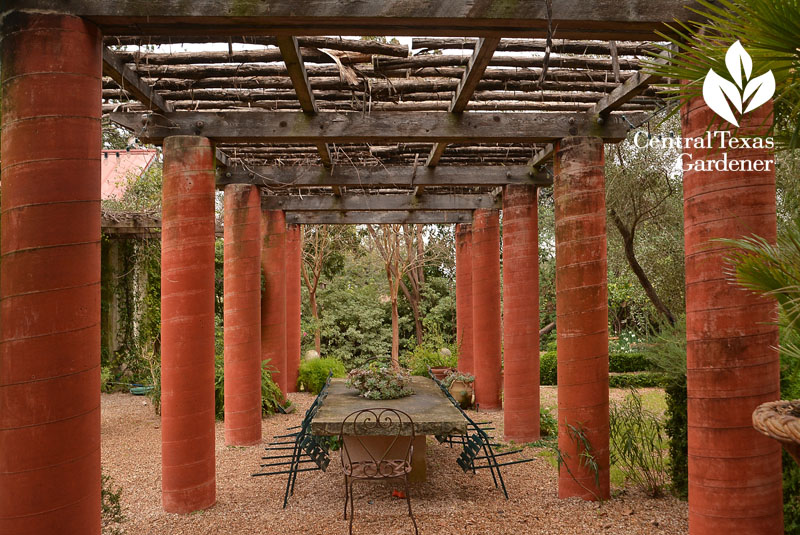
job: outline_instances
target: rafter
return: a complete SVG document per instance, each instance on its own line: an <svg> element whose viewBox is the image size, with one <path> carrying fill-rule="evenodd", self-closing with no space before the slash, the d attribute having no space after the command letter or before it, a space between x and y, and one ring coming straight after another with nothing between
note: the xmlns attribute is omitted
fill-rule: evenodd
<svg viewBox="0 0 800 535"><path fill-rule="evenodd" d="M458 211L480 209L500 209L500 201L495 195L485 194L427 194L417 197L412 194L392 194L383 193L370 195L358 194L349 194L338 197L327 195L283 196L269 195L262 197L262 209L293 211L321 211L325 212L350 211Z"/></svg>
<svg viewBox="0 0 800 535"><path fill-rule="evenodd" d="M445 166L434 168L427 168L408 166L383 166L369 167L337 166L332 169L325 169L319 166L307 165L303 166L237 166L218 171L216 187L221 188L228 184L243 183L268 186L317 187L348 186L359 187L399 187L412 188L418 185L429 186L500 186L508 184L524 184L542 186L549 186L552 182L547 173L542 171L533 171L527 166Z"/></svg>
<svg viewBox="0 0 800 535"><path fill-rule="evenodd" d="M437 224L468 223L472 221L472 211L417 211L388 211L384 212L370 211L329 212L311 211L286 211L286 224L293 224Z"/></svg>
<svg viewBox="0 0 800 535"><path fill-rule="evenodd" d="M299 112L234 111L230 112L177 112L143 117L141 113L112 113L108 116L112 121L134 131L143 142L161 143L165 137L176 135L202 135L220 142L243 143L371 143L394 142L499 143L545 143L571 135L598 136L611 143L624 139L628 126L620 119L611 115L601 125L591 117L582 113L465 113L456 116L444 113L404 112L373 112L369 114L328 112L312 116Z"/></svg>
<svg viewBox="0 0 800 535"><path fill-rule="evenodd" d="M457 87L449 108L450 113L460 113L464 111L476 89L501 39L491 38L481 38L476 45L462 78ZM435 143L426 162L426 166L433 167L437 165L446 147L446 143Z"/></svg>
<svg viewBox="0 0 800 535"><path fill-rule="evenodd" d="M138 74L134 72L128 67L108 48L104 46L103 51L103 74L112 78L121 88L129 93L142 103L147 109L154 110L164 113L173 112L171 104L167 102L147 84L142 81Z"/></svg>

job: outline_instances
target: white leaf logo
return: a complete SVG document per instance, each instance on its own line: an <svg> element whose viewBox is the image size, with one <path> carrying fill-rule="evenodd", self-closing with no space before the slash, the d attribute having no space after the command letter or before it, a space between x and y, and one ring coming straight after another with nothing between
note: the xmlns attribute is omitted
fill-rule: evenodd
<svg viewBox="0 0 800 535"><path fill-rule="evenodd" d="M725 59L726 66L733 82L717 74L713 69L709 69L703 85L703 97L707 105L721 117L730 123L738 127L739 123L731 106L740 114L747 113L761 106L772 97L776 89L774 74L770 71L751 80L753 63L751 57L738 40L727 51Z"/></svg>

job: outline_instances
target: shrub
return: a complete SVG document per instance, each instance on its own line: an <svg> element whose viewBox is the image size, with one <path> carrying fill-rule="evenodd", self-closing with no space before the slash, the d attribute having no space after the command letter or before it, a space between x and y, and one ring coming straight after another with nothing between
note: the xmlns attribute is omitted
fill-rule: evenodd
<svg viewBox="0 0 800 535"><path fill-rule="evenodd" d="M633 390L622 402L610 404L610 449L611 463L617 466L623 473L626 479L640 487L652 497L660 497L668 480L667 459L663 452L664 432L663 422L659 416L643 407L641 396Z"/></svg>
<svg viewBox="0 0 800 535"><path fill-rule="evenodd" d="M274 369L269 365L268 361L262 361L262 381L261 385L262 399L262 415L268 415L276 413L284 400L284 396L280 388L274 380L272 376Z"/></svg>
<svg viewBox="0 0 800 535"><path fill-rule="evenodd" d="M540 385L557 385L557 356L556 351L548 351L540 355Z"/></svg>
<svg viewBox="0 0 800 535"><path fill-rule="evenodd" d="M439 366L452 367L457 367L457 356L455 352L451 352L451 356L442 355L437 348L431 345L423 344L415 347L413 351L405 356L404 365L409 368L412 375L423 376L428 376L428 367L437 367Z"/></svg>
<svg viewBox="0 0 800 535"><path fill-rule="evenodd" d="M112 372L110 368L106 366L101 366L101 392L111 392L111 387L110 382L114 377Z"/></svg>
<svg viewBox="0 0 800 535"><path fill-rule="evenodd" d="M348 373L347 387L358 390L360 396L368 399L381 400L395 399L405 397L414 393L411 387L411 376L406 370L390 368L377 362L373 362L352 370Z"/></svg>
<svg viewBox="0 0 800 535"><path fill-rule="evenodd" d="M125 519L122 509L121 501L122 487L116 487L115 489L112 477L103 473L101 476L101 523L103 535L119 535L123 533L119 526Z"/></svg>
<svg viewBox="0 0 800 535"><path fill-rule="evenodd" d="M632 372L634 373L611 374L609 377L609 388L647 388L662 387L668 382L668 378L663 373L653 372Z"/></svg>
<svg viewBox="0 0 800 535"><path fill-rule="evenodd" d="M556 417L552 413L550 407L540 406L540 435L543 437L550 436L554 437L558 435L558 422Z"/></svg>
<svg viewBox="0 0 800 535"><path fill-rule="evenodd" d="M644 353L620 352L613 352L609 354L609 371L613 373L637 372L646 371L653 371L653 366Z"/></svg>
<svg viewBox="0 0 800 535"><path fill-rule="evenodd" d="M346 371L343 363L335 358L319 358L304 361L300 364L298 379L298 388L301 387L307 391L318 394L326 382L331 369L334 377L345 377Z"/></svg>

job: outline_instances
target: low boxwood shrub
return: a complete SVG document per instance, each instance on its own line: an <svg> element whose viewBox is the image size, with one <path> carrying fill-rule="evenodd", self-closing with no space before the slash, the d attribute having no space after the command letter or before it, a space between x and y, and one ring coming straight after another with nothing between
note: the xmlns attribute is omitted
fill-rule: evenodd
<svg viewBox="0 0 800 535"><path fill-rule="evenodd" d="M646 371L652 371L653 367L645 354L641 353L623 353L615 352L609 354L609 371L613 373L639 372Z"/></svg>
<svg viewBox="0 0 800 535"><path fill-rule="evenodd" d="M557 385L557 356L556 351L546 351L540 355L540 385Z"/></svg>
<svg viewBox="0 0 800 535"><path fill-rule="evenodd" d="M633 372L631 373L623 373L615 374L613 373L609 375L609 388L643 388L664 387L667 381L667 379L663 373L653 372Z"/></svg>
<svg viewBox="0 0 800 535"><path fill-rule="evenodd" d="M298 379L298 387L315 394L318 394L324 385L329 375L329 371L333 370L333 377L346 377L346 370L344 364L336 358L318 358L303 361L300 365Z"/></svg>

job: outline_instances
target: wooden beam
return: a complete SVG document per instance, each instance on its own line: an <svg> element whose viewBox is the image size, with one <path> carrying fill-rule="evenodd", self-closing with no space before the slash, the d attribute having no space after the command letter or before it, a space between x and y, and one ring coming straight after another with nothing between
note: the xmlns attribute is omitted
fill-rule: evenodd
<svg viewBox="0 0 800 535"><path fill-rule="evenodd" d="M643 92L651 85L661 82L662 78L661 76L643 71L636 71L623 83L607 95L603 97L589 110L586 113L590 115L605 115L625 104ZM660 57L653 62L663 64L670 60L668 57Z"/></svg>
<svg viewBox="0 0 800 535"><path fill-rule="evenodd" d="M408 166L379 166L369 167L337 166L332 169L326 169L319 166L308 165L304 166L276 166L230 167L217 173L217 187L221 188L228 184L241 183L268 186L316 187L348 186L359 187L399 187L412 188L418 185L427 186L458 186L462 187L479 186L501 186L509 184L522 184L542 186L550 186L552 181L546 172L534 171L525 166L445 166L434 168L427 168Z"/></svg>
<svg viewBox="0 0 800 535"><path fill-rule="evenodd" d="M543 164L547 160L549 160L553 153L554 149L554 144L548 144L540 150L528 163L529 167L533 169L537 168Z"/></svg>
<svg viewBox="0 0 800 535"><path fill-rule="evenodd" d="M500 38L480 38L474 49L471 57L466 67L462 78L457 87L449 108L450 113L459 113L463 112L473 95L499 43ZM446 143L435 143L426 161L426 166L433 167L437 165L446 147Z"/></svg>
<svg viewBox="0 0 800 535"><path fill-rule="evenodd" d="M156 238L160 239L162 224L161 216L147 213L127 213L125 214L103 214L101 217L101 227L102 233L112 238ZM215 234L220 238L223 234L223 228L218 223L215 227Z"/></svg>
<svg viewBox="0 0 800 535"><path fill-rule="evenodd" d="M234 111L230 112L178 112L144 116L140 113L120 112L108 114L111 121L137 132L137 136L144 142L160 144L165 137L176 135L203 135L218 142L302 144L333 143L443 142L450 143L544 143L569 136L590 136L603 137L608 143L623 140L627 132L627 125L619 117L609 116L601 125L585 113L466 113L458 115L444 113L380 111L367 114L356 113L326 112L311 116L301 112Z"/></svg>
<svg viewBox="0 0 800 535"><path fill-rule="evenodd" d="M390 211L384 212L362 211L337 212L301 211L287 211L286 216L286 224L444 224L467 223L472 222L472 211Z"/></svg>
<svg viewBox="0 0 800 535"><path fill-rule="evenodd" d="M499 209L501 204L495 196L487 194L427 194L417 198L411 194L393 194L381 193L368 195L360 194L350 194L339 197L327 195L293 195L287 196L267 195L262 198L262 208L270 210L301 211L413 211L417 210L428 211L459 211L479 209Z"/></svg>
<svg viewBox="0 0 800 535"><path fill-rule="evenodd" d="M293 36L276 36L277 43L302 110L309 114L316 114L318 110L314 96L308 80L308 76L299 46L297 38ZM329 148L326 143L316 143L322 165L329 168L332 164Z"/></svg>
<svg viewBox="0 0 800 535"><path fill-rule="evenodd" d="M103 49L103 74L110 77L125 90L131 94L144 105L147 109L156 110L162 113L173 112L172 106L167 102L148 85L142 81L140 77L116 57L115 53L105 46Z"/></svg>
<svg viewBox="0 0 800 535"><path fill-rule="evenodd" d="M209 35L222 36L269 35L363 35L546 37L547 20L545 2L509 2L505 0L452 0L445 2L426 2L395 0L366 2L362 0L276 0L267 2L254 0L131 0L125 1L87 0L3 0L3 11L26 10L72 14L84 17L99 25L105 35L173 35ZM655 30L668 31L664 24L687 19L692 13L683 6L699 7L696 1L678 0L621 0L617 3L606 0L561 0L552 4L552 24L560 39L639 40L656 40Z"/></svg>

